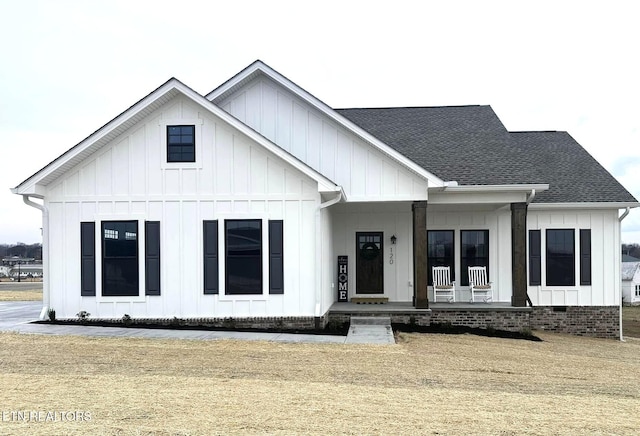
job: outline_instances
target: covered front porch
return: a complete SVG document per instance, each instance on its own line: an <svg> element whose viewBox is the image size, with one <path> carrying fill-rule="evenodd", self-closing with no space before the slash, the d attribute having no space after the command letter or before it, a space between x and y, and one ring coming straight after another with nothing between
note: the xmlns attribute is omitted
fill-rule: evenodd
<svg viewBox="0 0 640 436"><path fill-rule="evenodd" d="M475 310L480 307L527 307L527 255L526 250L527 230L527 207L534 187L527 185L514 187L454 187L429 194L429 201L399 202L344 202L331 208L334 258L348 265L341 264L335 274L340 303L361 297L380 297L398 306L386 308L391 311L399 311L405 306L420 309L438 308L438 302L434 301L431 267L437 265L449 265L455 284L455 307L462 308L472 299L466 266L485 266L493 288L492 306L483 306L478 301L468 307ZM442 235L449 237L442 245L434 248L436 238ZM471 248L468 241L474 239L481 240ZM444 302L444 307L454 307Z"/></svg>

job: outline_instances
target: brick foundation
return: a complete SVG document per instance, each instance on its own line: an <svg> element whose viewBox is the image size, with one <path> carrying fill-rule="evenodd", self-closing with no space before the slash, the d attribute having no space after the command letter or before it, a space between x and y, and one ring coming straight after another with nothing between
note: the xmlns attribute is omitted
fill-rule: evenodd
<svg viewBox="0 0 640 436"><path fill-rule="evenodd" d="M392 323L425 326L437 324L442 325L463 326L472 328L491 329L518 332L539 330L572 334L576 335L617 339L619 335L619 306L547 306L518 308L514 307L485 307L479 308L472 308L440 307L429 310L383 311L330 311L329 316L329 322L349 322L350 316L389 316Z"/></svg>
<svg viewBox="0 0 640 436"><path fill-rule="evenodd" d="M378 311L330 312L329 318L330 322L348 322L351 316L389 316L392 324L401 324L423 326L429 326L433 324L470 327L471 328L494 329L515 332L520 332L530 328L529 321L530 308L514 308L510 307L494 308L483 307L478 309L443 308L415 311Z"/></svg>
<svg viewBox="0 0 640 436"><path fill-rule="evenodd" d="M391 323L424 326L428 326L436 324L485 329L493 329L514 332L522 332L528 330L539 330L605 338L619 338L619 306L549 306L527 307L485 307L478 308L442 307L424 310L398 310L380 311L352 310L330 311L319 317L257 317L235 318L169 318L165 319L139 318L130 320L130 324L153 324L163 326L215 327L229 329L320 330L330 325L341 325L350 322L351 316L373 317L378 316L390 317ZM112 322L116 325L124 323L122 319L102 320Z"/></svg>
<svg viewBox="0 0 640 436"><path fill-rule="evenodd" d="M520 310L510 310L506 311L494 310L475 311L459 310L440 310L432 312L431 323L436 324L448 324L458 326L464 326L472 328L480 328L485 329L489 328L506 331L517 332L530 329L529 321L530 309L524 309Z"/></svg>
<svg viewBox="0 0 640 436"><path fill-rule="evenodd" d="M620 333L619 326L619 318L620 312L618 306L541 306L532 308L530 324L532 329L565 333L583 336L589 336L607 338L618 338Z"/></svg>

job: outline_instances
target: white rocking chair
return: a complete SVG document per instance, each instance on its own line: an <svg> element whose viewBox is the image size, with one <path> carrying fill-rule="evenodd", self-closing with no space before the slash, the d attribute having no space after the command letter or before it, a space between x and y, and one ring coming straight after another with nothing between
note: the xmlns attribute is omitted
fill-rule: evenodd
<svg viewBox="0 0 640 436"><path fill-rule="evenodd" d="M484 302L492 301L492 282L487 281L487 272L485 266L474 266L472 267L468 267L468 274L471 293L471 303L475 302L477 298L482 298Z"/></svg>
<svg viewBox="0 0 640 436"><path fill-rule="evenodd" d="M432 267L432 276L434 296L434 302L437 302L439 297L448 299L446 300L451 303L455 301L455 281L450 281L450 267L447 266Z"/></svg>

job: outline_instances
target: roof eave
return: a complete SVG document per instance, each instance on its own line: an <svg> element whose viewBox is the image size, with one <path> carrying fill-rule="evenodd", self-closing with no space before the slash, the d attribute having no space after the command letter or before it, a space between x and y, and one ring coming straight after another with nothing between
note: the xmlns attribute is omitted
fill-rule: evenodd
<svg viewBox="0 0 640 436"><path fill-rule="evenodd" d="M529 192L533 191L540 192L548 190L550 186L547 184L507 184L503 185L459 185L455 186L451 185L445 186L439 190L446 192L457 193L470 193L493 192Z"/></svg>
<svg viewBox="0 0 640 436"><path fill-rule="evenodd" d="M555 203L535 203L535 202L529 205L529 209L616 209L635 208L640 207L640 202L577 202Z"/></svg>

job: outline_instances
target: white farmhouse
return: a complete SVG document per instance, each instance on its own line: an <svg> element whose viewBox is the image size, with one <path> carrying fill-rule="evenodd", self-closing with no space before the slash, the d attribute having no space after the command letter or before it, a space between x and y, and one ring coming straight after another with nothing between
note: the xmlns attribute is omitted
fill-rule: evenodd
<svg viewBox="0 0 640 436"><path fill-rule="evenodd" d="M363 309L345 301L360 298L388 301L388 311L400 321L426 324L443 321L511 329L538 328L601 336L616 336L619 332L620 299L620 221L638 202L566 132L509 132L489 106L352 109L335 110L258 60L205 96L172 78L12 190L44 215L44 317L48 308L55 308L58 318L70 318L83 309L96 318L157 318L208 319L212 323L231 318L240 323L317 327ZM433 303L431 267L448 266L455 285L455 302L471 300L467 266L485 266L494 289L491 303Z"/></svg>
<svg viewBox="0 0 640 436"><path fill-rule="evenodd" d="M640 305L640 262L623 262L621 271L622 279L622 296L624 304L633 305Z"/></svg>

